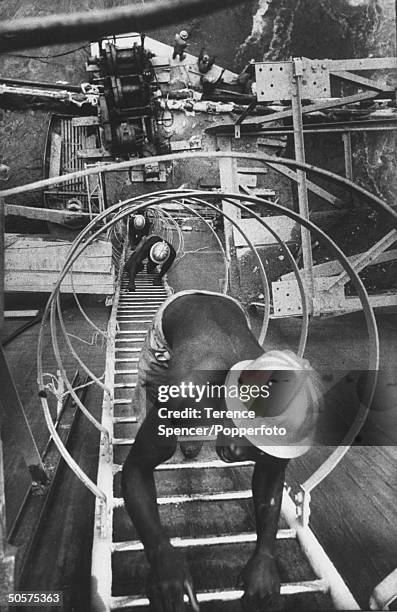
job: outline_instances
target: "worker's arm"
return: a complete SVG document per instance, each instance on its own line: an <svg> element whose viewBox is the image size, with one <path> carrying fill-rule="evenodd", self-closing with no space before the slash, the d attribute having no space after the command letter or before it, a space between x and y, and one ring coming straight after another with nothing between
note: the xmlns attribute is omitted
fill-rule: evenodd
<svg viewBox="0 0 397 612"><path fill-rule="evenodd" d="M161 523L158 509L154 473L155 467L168 459L174 454L177 442L176 436L167 438L159 435L159 425L171 426L167 419L160 419L158 415L159 404L157 402L144 421L123 467L122 476L122 491L127 511L136 528L144 547L151 569L147 590L149 599L155 610L161 610L165 612L184 612L183 596L185 591L188 595L193 610L199 610L189 572L179 552L172 547L165 530Z"/></svg>
<svg viewBox="0 0 397 612"><path fill-rule="evenodd" d="M255 551L241 574L241 581L245 591L243 599L244 607L248 610L262 610L265 603L269 603L271 598L278 596L280 589L280 581L274 557L274 552L284 485L285 471L288 461L276 458L266 454L262 454L255 463L252 487L256 521L257 541Z"/></svg>
<svg viewBox="0 0 397 612"><path fill-rule="evenodd" d="M165 275L171 267L173 264L176 256L176 252L174 248L170 244L170 254L168 258L163 264L161 268L161 270L159 274L159 279L161 280Z"/></svg>

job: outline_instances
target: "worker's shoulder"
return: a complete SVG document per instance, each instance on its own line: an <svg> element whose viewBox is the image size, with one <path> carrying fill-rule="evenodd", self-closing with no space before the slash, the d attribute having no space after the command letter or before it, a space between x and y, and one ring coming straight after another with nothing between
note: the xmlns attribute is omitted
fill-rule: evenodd
<svg viewBox="0 0 397 612"><path fill-rule="evenodd" d="M224 313L229 303L234 305L234 301L227 296L221 293L201 290L185 290L174 294L168 298L164 314L166 314L168 319L177 318L181 325L185 322L193 321L192 319L200 320L211 312L211 319L218 309L218 313Z"/></svg>
<svg viewBox="0 0 397 612"><path fill-rule="evenodd" d="M146 243L154 243L162 241L166 241L161 236L154 234L148 234L146 237Z"/></svg>

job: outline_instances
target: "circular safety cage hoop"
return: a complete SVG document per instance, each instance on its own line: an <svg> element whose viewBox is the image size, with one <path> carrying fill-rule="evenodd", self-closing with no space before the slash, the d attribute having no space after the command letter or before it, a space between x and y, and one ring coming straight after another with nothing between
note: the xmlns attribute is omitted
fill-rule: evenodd
<svg viewBox="0 0 397 612"><path fill-rule="evenodd" d="M73 281L73 266L88 246L105 233L112 242L117 273L116 289L117 299L127 250L127 232L128 218L133 214L149 211L165 239L178 235L176 250L179 256L184 250L182 231L170 213L161 208L167 204L176 203L206 224L216 240L223 259L224 269L222 292L227 294L230 277L230 263L221 240L209 222L195 209L196 205L204 206L221 215L240 233L251 251L256 262L262 284L263 304L263 316L258 341L263 344L269 323L271 299L268 278L258 251L236 220L217 206L215 201L228 202L243 211L269 232L282 249L293 270L298 285L301 302L301 327L297 355L304 356L309 328L309 306L304 283L295 260L288 246L269 225L264 218L252 211L246 204L254 204L271 213L286 216L307 230L320 242L324 243L347 274L360 300L365 318L368 337L368 375L360 399L360 407L350 429L340 444L301 487L308 493L335 468L353 442L365 421L373 398L379 364L379 340L375 318L365 287L344 253L327 234L312 222L297 213L274 202L251 195L221 191L209 192L204 190L179 188L161 191L127 199L108 208L96 215L79 234L72 244L65 262L48 300L42 320L37 350L37 359L39 394L48 429L62 456L81 481L99 498L106 502L106 496L78 465L64 446L53 423L48 402L43 369L43 350L45 324L50 321L52 343L57 366L67 390L81 411L102 434L102 440L106 445L111 443L108 429L91 414L80 400L67 376L58 341L59 328L72 356L84 370L93 384L99 385L110 403L114 400L112 389L92 372L79 356L72 345L63 318L60 299L61 283L70 274L73 293L79 310L94 331L113 343L116 329L101 330L90 318L84 310L75 292ZM345 178L323 169L293 160L257 154L230 152L219 152L209 153L197 152L189 154L189 158L208 158L212 159L235 158L288 166L310 172L334 182L352 192L359 193L375 208L385 211L396 224L397 214L386 202ZM66 182L72 178L83 177L98 172L98 167L30 184L0 192L0 197L21 193ZM115 172L142 165L146 162L140 158L125 162L109 164L100 168L100 172ZM150 158L156 162L173 162L186 160L185 154L172 154Z"/></svg>

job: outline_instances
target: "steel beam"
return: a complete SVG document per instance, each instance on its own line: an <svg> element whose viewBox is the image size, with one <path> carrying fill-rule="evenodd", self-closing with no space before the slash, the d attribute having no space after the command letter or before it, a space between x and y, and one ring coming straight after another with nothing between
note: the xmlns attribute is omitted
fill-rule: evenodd
<svg viewBox="0 0 397 612"><path fill-rule="evenodd" d="M292 95L292 105L294 136L295 156L297 161L305 164L305 154L302 113L301 96L301 91L303 74L301 59L297 58L293 59L294 70L293 83L295 90ZM313 311L314 282L313 277L313 263L311 245L311 239L309 230L301 226L300 230L304 272L305 270L305 281L308 297L309 312ZM298 190L299 212L304 219L309 219L309 210L307 188L306 173L299 169L296 172L298 180Z"/></svg>
<svg viewBox="0 0 397 612"><path fill-rule="evenodd" d="M376 91L381 92L390 93L394 91L394 89L383 84L367 78L345 71L331 71L330 74L334 76L363 87Z"/></svg>
<svg viewBox="0 0 397 612"><path fill-rule="evenodd" d="M337 208L341 208L342 204L341 200L323 188L314 183L306 178L306 183L307 189L331 204ZM298 174L292 169L275 164L267 164L276 171L285 176L297 182L298 182Z"/></svg>
<svg viewBox="0 0 397 612"><path fill-rule="evenodd" d="M394 70L396 67L396 57L382 57L380 58L362 58L350 59L328 60L324 60L328 65L329 70L331 71L370 70L380 70L389 69Z"/></svg>
<svg viewBox="0 0 397 612"><path fill-rule="evenodd" d="M219 159L219 167L221 191L239 193L239 179L237 165L237 159L228 157ZM230 264L231 258L231 248L233 245L233 224L228 219L224 218L224 225L226 249L226 255L228 263ZM237 221L240 217L240 210L229 201L222 201L222 211ZM220 140L222 150L229 151L231 150L231 143L230 138Z"/></svg>
<svg viewBox="0 0 397 612"><path fill-rule="evenodd" d="M357 257L357 258L352 265L357 274L366 267L379 255L397 241L397 230L391 230L368 250ZM328 292L336 287L347 283L350 279L345 270L342 273L332 279L327 288Z"/></svg>
<svg viewBox="0 0 397 612"><path fill-rule="evenodd" d="M353 172L352 151L351 134L348 132L344 132L342 135L342 139L344 148L344 152L345 174L346 178L353 181Z"/></svg>

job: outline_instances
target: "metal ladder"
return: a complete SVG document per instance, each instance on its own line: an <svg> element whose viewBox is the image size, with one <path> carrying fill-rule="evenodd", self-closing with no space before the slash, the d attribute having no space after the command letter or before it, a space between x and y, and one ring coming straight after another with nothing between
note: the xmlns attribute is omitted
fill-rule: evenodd
<svg viewBox="0 0 397 612"><path fill-rule="evenodd" d="M104 398L102 423L111 433L111 440L102 435L98 473L98 486L112 503L96 499L96 506L92 562L92 609L97 611L145 609L150 605L144 594L144 577L147 569L142 544L138 538L131 538L134 529L124 507L120 486L121 467L137 431L137 417L130 413L132 391L135 386L139 354L149 325L156 311L167 296L164 287L153 287L151 275L137 274L135 293L126 292L127 279L123 277L120 289L116 291L109 327L107 354L106 383L114 389L114 401ZM256 538L252 513L249 508L252 493L250 483L252 464L248 462L228 464L217 459L214 451L204 447L198 458L191 461L185 460L179 450L171 460L157 467L158 503L173 545L184 550L189 562L199 559L195 569L191 568L196 585L198 601L203 604L202 610L240 610L238 601L243 594L230 580L228 570L237 558L239 570L243 569L245 563L242 557L249 558L248 549L252 551ZM332 609L328 579L318 579L305 558L296 539L298 530L291 526L292 519L281 524L277 534L277 546L284 548L280 557L285 556L285 546L294 547L292 576L284 570L286 581L281 584L281 594L298 597L296 609L311 609L305 597L315 594L324 600L318 608ZM219 589L219 581L227 583Z"/></svg>

